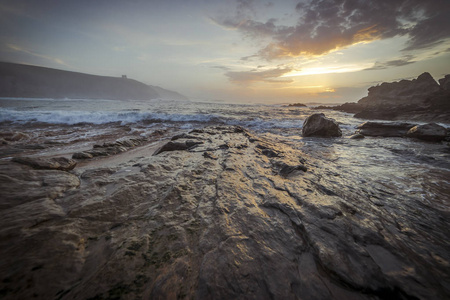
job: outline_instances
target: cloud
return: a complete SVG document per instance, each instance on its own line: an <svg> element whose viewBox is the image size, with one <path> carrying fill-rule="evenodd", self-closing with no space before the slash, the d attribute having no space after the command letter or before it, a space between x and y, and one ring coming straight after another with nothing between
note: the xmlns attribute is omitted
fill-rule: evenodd
<svg viewBox="0 0 450 300"><path fill-rule="evenodd" d="M391 67L396 67L403 66L415 63L416 61L413 60L415 57L411 55L407 55L400 59L392 60L384 62L379 62L377 61L372 67L364 69L365 70L378 70L387 69Z"/></svg>
<svg viewBox="0 0 450 300"><path fill-rule="evenodd" d="M240 12L233 15L215 19L215 22L229 29L239 30L246 37L270 40L257 54L267 60L290 57L321 55L359 43L367 43L375 40L391 38L397 36L408 36L408 41L404 50L413 50L431 47L450 37L450 1L446 0L386 0L368 1L346 0L310 0L306 2L300 2L295 8L297 16L297 24L292 26L277 25L277 20L272 18L264 22L255 20L247 14Z"/></svg>
<svg viewBox="0 0 450 300"><path fill-rule="evenodd" d="M230 68L226 66L217 65L215 66L211 66L210 68L223 70L226 71L230 70Z"/></svg>
<svg viewBox="0 0 450 300"><path fill-rule="evenodd" d="M294 81L291 79L279 78L283 75L292 71L292 69L287 67L285 68L279 68L260 71L253 70L249 71L230 71L225 73L231 82L247 84L257 82L280 83L290 83Z"/></svg>

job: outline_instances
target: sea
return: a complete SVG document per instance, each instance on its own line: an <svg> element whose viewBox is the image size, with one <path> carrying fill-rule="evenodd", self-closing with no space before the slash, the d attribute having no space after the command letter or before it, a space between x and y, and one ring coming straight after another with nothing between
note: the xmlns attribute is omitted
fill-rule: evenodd
<svg viewBox="0 0 450 300"><path fill-rule="evenodd" d="M9 147L0 144L0 160L7 160L16 155L41 155L45 152L60 150L62 154L76 151L76 148L91 147L94 142L115 140L128 135L139 135L146 137L157 132L161 132L160 139L167 139L176 134L212 125L239 125L257 134L266 136L278 142L300 149L315 159L338 166L341 174L352 174L356 185L366 184L387 190L392 194L402 195L404 199L413 199L445 211L450 211L450 147L448 143L432 143L406 138L367 137L361 140L349 139L359 125L367 120L353 118L352 114L329 110L316 109L314 105L299 107L283 105L245 104L235 104L208 102L155 100L139 101L72 99L54 99L0 98L0 137L11 138L21 132L29 145L43 145L42 149L30 147L14 148L16 141L8 142ZM302 138L301 131L304 120L310 115L319 111L338 122L343 133L342 138ZM450 129L450 124L440 124Z"/></svg>

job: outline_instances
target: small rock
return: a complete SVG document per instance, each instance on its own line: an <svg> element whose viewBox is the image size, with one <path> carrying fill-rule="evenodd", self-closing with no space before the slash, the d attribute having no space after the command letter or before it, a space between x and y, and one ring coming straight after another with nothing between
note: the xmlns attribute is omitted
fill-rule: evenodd
<svg viewBox="0 0 450 300"><path fill-rule="evenodd" d="M349 137L349 139L364 139L365 137L363 134L357 133Z"/></svg>
<svg viewBox="0 0 450 300"><path fill-rule="evenodd" d="M447 132L446 128L435 123L428 123L430 124L418 125L413 127L406 133L407 137L415 138L423 140L435 142L439 142L445 139L446 137Z"/></svg>
<svg viewBox="0 0 450 300"><path fill-rule="evenodd" d="M18 141L28 139L30 138L30 136L24 133L20 132L16 132L16 133L8 139L11 141Z"/></svg>
<svg viewBox="0 0 450 300"><path fill-rule="evenodd" d="M203 153L203 157L211 159L216 160L219 158L211 152L207 151Z"/></svg>
<svg viewBox="0 0 450 300"><path fill-rule="evenodd" d="M93 155L89 153L83 152L76 152L78 153L74 153L72 156L73 159L88 159L93 158Z"/></svg>
<svg viewBox="0 0 450 300"><path fill-rule="evenodd" d="M302 135L305 137L317 136L322 137L338 137L342 136L342 133L337 122L333 119L325 117L324 113L318 113L310 116L304 121L302 131Z"/></svg>
<svg viewBox="0 0 450 300"><path fill-rule="evenodd" d="M175 142L171 141L164 145L153 154L153 155L157 155L163 152L169 151L186 150L191 148L199 144L202 144L203 142L194 141L190 140L188 140L184 142Z"/></svg>

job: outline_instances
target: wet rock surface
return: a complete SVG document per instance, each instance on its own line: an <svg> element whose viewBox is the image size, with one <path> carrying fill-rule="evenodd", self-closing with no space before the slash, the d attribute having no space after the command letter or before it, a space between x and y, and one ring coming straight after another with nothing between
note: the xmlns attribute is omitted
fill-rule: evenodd
<svg viewBox="0 0 450 300"><path fill-rule="evenodd" d="M394 137L401 137L405 136L409 130L416 125L411 123L397 122L376 122L368 121L358 126L358 133L367 136L371 136Z"/></svg>
<svg viewBox="0 0 450 300"><path fill-rule="evenodd" d="M415 126L410 129L407 133L407 137L415 138L428 141L437 142L441 141L445 139L447 135L447 131L446 128L435 123L429 123L431 124L417 125Z"/></svg>
<svg viewBox="0 0 450 300"><path fill-rule="evenodd" d="M92 147L94 149L81 152L77 152L72 155L72 159L80 159L80 160L93 158L94 157L98 157L115 155L120 153L125 152L146 142L146 138L133 138L131 139L125 139L121 140L111 143L104 143L101 145L97 144Z"/></svg>
<svg viewBox="0 0 450 300"><path fill-rule="evenodd" d="M342 133L337 122L331 118L327 118L323 113L316 113L306 118L303 124L302 131L302 135L305 137L309 137L313 136L320 137L338 137L342 136Z"/></svg>
<svg viewBox="0 0 450 300"><path fill-rule="evenodd" d="M344 172L337 163L316 159L296 148L275 141L266 136L257 136L239 127L210 127L195 130L172 141L187 145L189 140L201 142L192 147L160 152L157 156L151 151L114 163L106 156L104 164L87 165L68 172L56 170L38 170L12 162L1 162L0 169L1 198L7 200L0 210L0 293L3 299L137 299L237 299L444 299L450 297L450 243L447 238L450 225L450 211L447 205L436 207L420 198L395 193L388 186L377 183L369 185L358 183L358 173Z"/></svg>

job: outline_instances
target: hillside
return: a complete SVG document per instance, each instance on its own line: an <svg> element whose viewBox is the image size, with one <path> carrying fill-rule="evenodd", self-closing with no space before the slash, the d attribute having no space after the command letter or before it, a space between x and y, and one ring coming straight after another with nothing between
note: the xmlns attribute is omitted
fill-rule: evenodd
<svg viewBox="0 0 450 300"><path fill-rule="evenodd" d="M146 100L159 98L170 100L188 100L188 98L178 93L160 88L161 87L150 86L135 80L126 78L101 76L87 74L41 67L11 63L0 62L0 97L50 98L62 98L77 99L82 98L95 99Z"/></svg>

